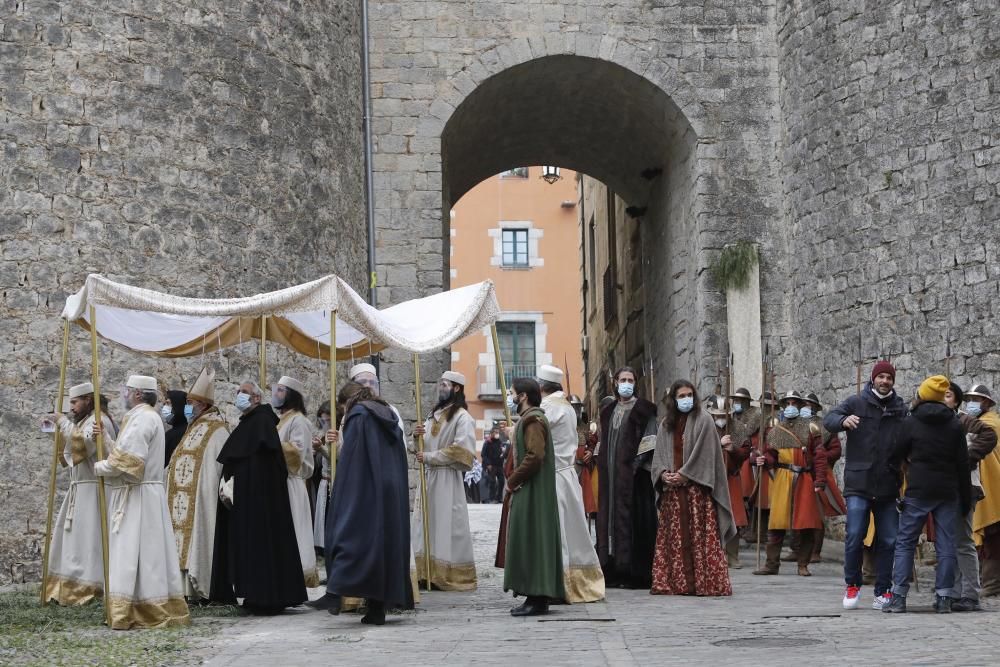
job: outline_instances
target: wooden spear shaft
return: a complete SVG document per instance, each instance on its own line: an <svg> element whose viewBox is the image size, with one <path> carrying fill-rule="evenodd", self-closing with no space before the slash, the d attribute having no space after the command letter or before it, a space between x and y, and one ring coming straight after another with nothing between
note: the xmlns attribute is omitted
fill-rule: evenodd
<svg viewBox="0 0 1000 667"><path fill-rule="evenodd" d="M53 521L55 489L58 462L62 446L61 430L57 417L54 435L53 456L50 471L48 495L46 530L43 553L42 572L42 582L40 594L42 604L46 604L46 596ZM68 357L70 323L67 319L64 323L59 381L56 399L56 407L54 412L58 415L63 412L62 404L65 386Z"/></svg>
<svg viewBox="0 0 1000 667"><path fill-rule="evenodd" d="M421 461L418 466L421 491L421 509L422 527L426 581L426 590L430 591L432 586L429 514L425 464ZM421 380L420 375L420 363L419 354L413 354L414 369L415 400L417 419L422 420ZM417 451L423 455L424 449L424 435L417 435Z"/></svg>
<svg viewBox="0 0 1000 667"><path fill-rule="evenodd" d="M89 308L89 314L91 334L92 372L92 381L94 392L94 414L95 424L101 427L96 439L96 452L98 461L104 460L103 433L103 424L101 410L101 395L99 375L98 339L95 308L92 304ZM112 627L110 603L111 594L109 582L109 536L105 483L104 476L97 476L103 567L104 589L103 597L107 626Z"/></svg>

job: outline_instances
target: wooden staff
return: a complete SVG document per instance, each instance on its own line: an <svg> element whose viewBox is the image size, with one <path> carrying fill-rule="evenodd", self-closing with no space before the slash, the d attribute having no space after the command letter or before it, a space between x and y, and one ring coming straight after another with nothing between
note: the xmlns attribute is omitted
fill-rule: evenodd
<svg viewBox="0 0 1000 667"><path fill-rule="evenodd" d="M769 345L765 343L764 357L762 361L762 376L760 402L760 422L758 436L758 456L762 453L766 429L766 423L764 397L766 386L767 369L769 361ZM756 464L755 469L757 474L756 487L756 538L757 569L761 570L761 539L762 509L761 500L763 476L764 472L760 466Z"/></svg>
<svg viewBox="0 0 1000 667"><path fill-rule="evenodd" d="M507 388L503 365L497 332L495 324L491 324L491 332L495 355L498 377L504 408L505 419L508 428L512 426L512 420L509 407L506 400Z"/></svg>
<svg viewBox="0 0 1000 667"><path fill-rule="evenodd" d="M950 364L952 355L950 347L950 340L948 340L946 348L945 369L945 375L950 381L951 379Z"/></svg>
<svg viewBox="0 0 1000 667"><path fill-rule="evenodd" d="M429 523L428 496L425 469L425 465L422 460L418 466L421 491L421 508L423 527L423 535L426 577L426 590L430 591L432 584L430 540L429 533L430 528ZM420 376L420 365L419 354L413 353L416 413L418 420L422 419L421 381ZM424 454L424 435L417 435L417 452Z"/></svg>
<svg viewBox="0 0 1000 667"><path fill-rule="evenodd" d="M101 399L99 375L98 336L95 308L92 304L89 308L89 316L91 333L92 373L92 381L94 392L94 414L95 424L101 427L96 438L96 452L98 461L104 460L103 435L103 426L101 410ZM109 583L109 554L107 506L105 491L105 481L103 476L97 476L99 509L102 547L104 590L103 598L107 625L111 628L111 616L110 601L111 593Z"/></svg>
<svg viewBox="0 0 1000 667"><path fill-rule="evenodd" d="M43 606L46 602L46 595L53 520L55 488L58 462L62 447L61 429L57 417L54 435L53 456L50 472L48 496L46 531L44 543L42 569L42 584L40 594L40 600ZM63 412L62 404L65 387L68 353L70 323L67 319L64 324L60 371L55 412L58 416Z"/></svg>
<svg viewBox="0 0 1000 667"><path fill-rule="evenodd" d="M267 316L262 314L260 324L260 336L259 359L259 382L262 389L267 387L266 374L266 352L267 330Z"/></svg>
<svg viewBox="0 0 1000 667"><path fill-rule="evenodd" d="M856 391L857 395L861 395L862 385L862 366L863 362L862 343L862 336L859 329L858 338L858 344L856 362Z"/></svg>
<svg viewBox="0 0 1000 667"><path fill-rule="evenodd" d="M330 316L330 330L329 363L331 407L331 427L335 432L338 428L338 422L336 406L337 364L336 326L337 310L332 310ZM337 463L337 455L334 444L331 440L328 444L328 454L330 462L330 479L328 485L328 499L332 494L332 490L336 473ZM262 338L262 352L264 348L264 342ZM266 326L263 322L261 326Z"/></svg>

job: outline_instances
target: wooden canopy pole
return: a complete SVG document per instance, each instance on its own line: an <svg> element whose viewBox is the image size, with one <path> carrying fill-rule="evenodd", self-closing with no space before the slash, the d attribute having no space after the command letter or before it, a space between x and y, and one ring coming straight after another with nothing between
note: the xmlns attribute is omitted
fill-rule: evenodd
<svg viewBox="0 0 1000 667"><path fill-rule="evenodd" d="M336 330L337 311L333 310L330 315L330 335L329 358L331 409L331 426L334 431L338 430L338 422L336 408L337 385ZM332 440L328 445L328 454L330 462L330 479L328 485L328 498L331 494L336 474L337 464L337 454Z"/></svg>
<svg viewBox="0 0 1000 667"><path fill-rule="evenodd" d="M423 531L424 553L426 576L426 590L431 591L431 554L430 550L428 497L425 468L425 464L421 461L418 466L421 491L421 507ZM415 401L417 419L422 420L421 382L420 375L420 363L419 354L413 354L414 369ZM423 435L417 435L417 451L423 455L424 449L424 440Z"/></svg>
<svg viewBox="0 0 1000 667"><path fill-rule="evenodd" d="M54 436L53 455L50 472L49 482L46 529L43 552L42 573L42 582L40 596L43 606L46 602L46 594L53 522L54 502L57 468L62 446L61 430L57 418ZM70 323L67 319L64 324L61 359L56 405L54 412L58 415L63 412L62 404L65 386L68 357Z"/></svg>
<svg viewBox="0 0 1000 667"><path fill-rule="evenodd" d="M103 424L101 410L101 398L99 376L98 339L95 308L92 304L89 308L89 315L91 335L92 371L92 382L94 390L94 413L95 425L100 425L101 429L96 438L96 452L98 461L104 460L103 433ZM109 571L109 554L107 505L105 491L105 481L103 476L97 476L103 565L104 589L103 597L107 626L111 627Z"/></svg>
<svg viewBox="0 0 1000 667"><path fill-rule="evenodd" d="M262 314L260 325L261 329L260 334L259 361L259 384L262 389L266 389L266 352L267 330L267 316Z"/></svg>
<svg viewBox="0 0 1000 667"><path fill-rule="evenodd" d="M506 400L507 388L497 331L495 324L491 324L491 332L493 343L498 377L504 408L505 419L508 427L512 426L512 420L509 407Z"/></svg>

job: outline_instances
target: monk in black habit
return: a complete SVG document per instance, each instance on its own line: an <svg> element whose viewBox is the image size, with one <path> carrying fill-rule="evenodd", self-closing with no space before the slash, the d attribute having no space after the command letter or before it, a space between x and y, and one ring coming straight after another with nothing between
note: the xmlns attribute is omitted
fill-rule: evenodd
<svg viewBox="0 0 1000 667"><path fill-rule="evenodd" d="M287 468L276 426L279 419L269 405L261 403L260 389L253 383L242 384L235 405L244 412L216 460L223 465L222 486L232 485L231 496L220 488L220 503L217 514L210 600L234 605L237 598L244 598L243 606L249 612L263 615L280 613L284 608L299 605L308 599L292 518L287 489Z"/></svg>
<svg viewBox="0 0 1000 667"><path fill-rule="evenodd" d="M343 437L330 504L326 515L325 544L328 560L327 597L335 603L323 606L332 614L339 614L339 599L345 596L366 599L368 612L362 619L364 624L384 625L386 608L412 609L414 605L410 576L410 531L407 463L403 438L395 414L387 403L373 394L369 388L353 382L345 386L346 401Z"/></svg>

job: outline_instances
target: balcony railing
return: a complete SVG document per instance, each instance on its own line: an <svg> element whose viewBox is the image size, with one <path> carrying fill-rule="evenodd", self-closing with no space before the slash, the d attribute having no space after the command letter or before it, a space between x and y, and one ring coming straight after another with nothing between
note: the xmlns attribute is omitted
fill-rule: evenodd
<svg viewBox="0 0 1000 667"><path fill-rule="evenodd" d="M498 380L498 374L495 366L478 366L476 376L476 394L481 401L500 401L504 400ZM533 364L516 364L511 366L504 366L504 377L506 385L509 388L514 378L523 377L535 377L537 372L537 366Z"/></svg>

